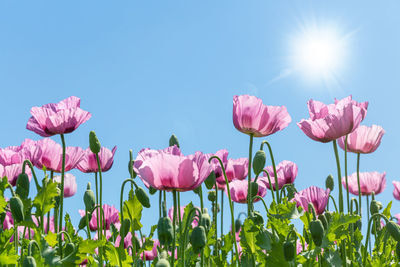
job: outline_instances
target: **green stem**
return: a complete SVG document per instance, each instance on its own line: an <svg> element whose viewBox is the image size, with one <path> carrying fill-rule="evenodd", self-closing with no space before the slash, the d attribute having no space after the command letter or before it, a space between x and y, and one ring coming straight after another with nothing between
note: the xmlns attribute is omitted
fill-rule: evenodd
<svg viewBox="0 0 400 267"><path fill-rule="evenodd" d="M121 221L122 223L124 219L123 208L123 196L125 184L128 182L131 182L132 188L134 185L136 189L137 188L137 184L135 182L132 178L129 178L124 180L121 186L120 201L120 209L121 217Z"/></svg>
<svg viewBox="0 0 400 267"><path fill-rule="evenodd" d="M180 239L182 236L182 232L181 234L182 229L181 214L180 197L180 193L178 190L177 194L177 198L178 202L177 201L178 207L177 212L179 228L179 235ZM183 255L181 254L185 252L180 250L183 248L179 247L178 246L177 256L178 260L180 257L178 256ZM179 244L179 239L178 242Z"/></svg>
<svg viewBox="0 0 400 267"><path fill-rule="evenodd" d="M350 198L349 193L348 178L347 161L347 147L348 135L346 135L345 142L345 154L344 152L345 158L345 177L346 183L347 199L347 208L349 214L350 208Z"/></svg>
<svg viewBox="0 0 400 267"><path fill-rule="evenodd" d="M223 218L224 202L224 192L225 191L221 190L221 241L223 237Z"/></svg>
<svg viewBox="0 0 400 267"><path fill-rule="evenodd" d="M263 198L257 195L252 198L252 202L254 202L255 199L260 199L262 202L266 211L266 214L268 214L268 208Z"/></svg>
<svg viewBox="0 0 400 267"><path fill-rule="evenodd" d="M249 150L248 167L248 187L247 202L247 206L248 214L250 214L251 210L251 202L250 204L251 198L251 184L252 164L252 156L253 138L253 134L250 134ZM228 187L228 184L227 185Z"/></svg>
<svg viewBox="0 0 400 267"><path fill-rule="evenodd" d="M369 199L369 195L366 195L367 207L367 218L368 222L370 218L370 206ZM370 254L372 254L371 251L371 240L369 240L369 248Z"/></svg>
<svg viewBox="0 0 400 267"><path fill-rule="evenodd" d="M203 196L202 189L202 185L200 185L199 190L200 203L201 207L201 210L203 213L204 209L204 205Z"/></svg>
<svg viewBox="0 0 400 267"><path fill-rule="evenodd" d="M63 134L60 134L62 145L62 160L61 179L61 184L60 203L60 216L59 221L60 219L59 228L59 232L63 231L62 230L63 222L63 208L64 192L65 168L66 152L66 148L64 136ZM59 240L60 256L61 260L63 256L62 253L62 239L60 235Z"/></svg>
<svg viewBox="0 0 400 267"><path fill-rule="evenodd" d="M268 148L271 160L274 173L275 183L276 199L278 204L280 203L279 192L279 187L277 174L275 161L274 158L271 146L268 141L263 141L261 145L261 150L263 149L263 145L266 144Z"/></svg>
<svg viewBox="0 0 400 267"><path fill-rule="evenodd" d="M25 173L26 164L27 165L30 167L32 175L33 176L37 191L39 192L41 187L40 187L37 177L35 173L35 171L33 167L33 165L30 160L28 160L28 159L23 162L22 171L22 173Z"/></svg>
<svg viewBox="0 0 400 267"><path fill-rule="evenodd" d="M187 219L183 233L184 234L183 239L183 243L182 250L185 251L187 242L187 234L189 225L193 220L193 212L198 212L198 217L201 218L202 213L198 208L194 207L189 213ZM182 253L182 262L184 267L185 267L185 253Z"/></svg>
<svg viewBox="0 0 400 267"><path fill-rule="evenodd" d="M173 218L173 236L172 253L171 262L171 266L175 266L174 264L175 260L175 256L176 238L176 223L177 205L177 200L176 191L174 190L172 191L173 197L173 203L174 207Z"/></svg>
<svg viewBox="0 0 400 267"><path fill-rule="evenodd" d="M102 200L102 174L100 161L98 153L96 153L96 159L98 167L99 176L100 180L100 206L103 207ZM104 226L105 222L103 219L104 215L103 213L102 215L103 209L100 210L101 214L101 230L103 231L104 228L104 236L106 236L106 230Z"/></svg>
<svg viewBox="0 0 400 267"><path fill-rule="evenodd" d="M339 196L339 210L342 214L343 210L343 195L341 181L341 176L340 163L338 151L337 144L336 140L333 140L333 146L336 160L338 176L338 180Z"/></svg>
<svg viewBox="0 0 400 267"><path fill-rule="evenodd" d="M360 158L360 153L357 153L357 176L358 192L359 201L358 199L359 208L358 211L359 209L359 214L361 217L361 193L360 178L359 174Z"/></svg>
<svg viewBox="0 0 400 267"><path fill-rule="evenodd" d="M162 192L160 189L159 194L159 218L163 217L162 216L162 211L161 213L162 205L161 207L162 203Z"/></svg>
<svg viewBox="0 0 400 267"><path fill-rule="evenodd" d="M370 219L368 221L368 227L367 232L366 239L364 247L364 250L363 261L362 261L364 266L366 266L367 251L370 235L371 226L371 222L377 217L380 217L384 219L386 223L386 225L389 221L385 215L378 213L373 215L372 215Z"/></svg>
<svg viewBox="0 0 400 267"><path fill-rule="evenodd" d="M332 197L333 196L329 194L329 197L333 202L335 209L336 212L338 212L338 210L335 199Z"/></svg>
<svg viewBox="0 0 400 267"><path fill-rule="evenodd" d="M269 171L264 170L263 171L267 176L267 177L269 184L273 201L274 202L275 202L275 198L274 191L271 181L270 176L268 172Z"/></svg>

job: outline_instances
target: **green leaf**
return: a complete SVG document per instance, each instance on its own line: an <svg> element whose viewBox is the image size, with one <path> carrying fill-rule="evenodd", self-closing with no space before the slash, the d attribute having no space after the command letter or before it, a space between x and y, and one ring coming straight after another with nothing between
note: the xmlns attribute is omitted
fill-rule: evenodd
<svg viewBox="0 0 400 267"><path fill-rule="evenodd" d="M384 215L389 219L390 219L391 215L391 213L392 201L390 201L387 206L382 213Z"/></svg>
<svg viewBox="0 0 400 267"><path fill-rule="evenodd" d="M130 219L131 219L132 225L134 231L139 230L141 229L143 225L142 225L140 221L142 216L142 209L143 209L142 205L139 201L136 196L130 193L130 195L129 200L128 200L124 202L123 210L125 217L127 214Z"/></svg>
<svg viewBox="0 0 400 267"><path fill-rule="evenodd" d="M5 199L1 194L0 197L0 213L3 213L5 210L6 205L7 207L7 203Z"/></svg>
<svg viewBox="0 0 400 267"><path fill-rule="evenodd" d="M18 258L19 258L18 255L15 254L15 251L14 254L10 254L4 253L0 254L0 260L1 266L9 265L13 265L17 264Z"/></svg>
<svg viewBox="0 0 400 267"><path fill-rule="evenodd" d="M58 243L57 234L53 233L54 232L49 231L45 237L46 242L52 247L53 247Z"/></svg>
<svg viewBox="0 0 400 267"><path fill-rule="evenodd" d="M349 225L358 221L360 218L358 215L342 214L337 213L333 213L333 215L330 223L327 230L326 237L327 238L329 242L337 241L346 238L349 233Z"/></svg>
<svg viewBox="0 0 400 267"><path fill-rule="evenodd" d="M256 251L256 240L257 228L255 229L254 230L255 226L253 221L249 219L246 219L243 224L241 233L240 234L241 238L240 242L241 246L248 249L250 253L255 253Z"/></svg>
<svg viewBox="0 0 400 267"><path fill-rule="evenodd" d="M106 243L105 240L94 240L89 239L82 241L79 245L79 250L78 248L79 253L88 254L93 254L95 253L95 249L102 246Z"/></svg>
<svg viewBox="0 0 400 267"><path fill-rule="evenodd" d="M109 243L106 244L105 251L106 257L109 261L109 263L112 267L113 266L130 267L132 262L132 261L131 257L126 257L126 253L125 250L118 250L113 244ZM120 254L121 252L122 254L122 255Z"/></svg>
<svg viewBox="0 0 400 267"><path fill-rule="evenodd" d="M260 247L261 249L266 250L271 250L271 244L272 242L268 232L263 229L261 229L260 233L257 235L256 240L256 245Z"/></svg>
<svg viewBox="0 0 400 267"><path fill-rule="evenodd" d="M50 180L46 187L41 188L37 195L36 196L33 202L34 207L36 207L36 214L37 216L44 215L52 209L55 205L55 197L59 195L57 189L58 183L51 181Z"/></svg>

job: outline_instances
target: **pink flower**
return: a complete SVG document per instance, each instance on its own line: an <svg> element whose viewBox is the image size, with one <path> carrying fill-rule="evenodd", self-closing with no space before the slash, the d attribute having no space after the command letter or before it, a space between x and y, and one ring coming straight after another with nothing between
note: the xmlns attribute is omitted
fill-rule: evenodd
<svg viewBox="0 0 400 267"><path fill-rule="evenodd" d="M245 95L233 96L233 122L236 129L245 134L252 134L256 137L261 137L270 135L287 127L291 121L291 118L287 111L286 107L272 106L263 105L262 100L254 96Z"/></svg>
<svg viewBox="0 0 400 267"><path fill-rule="evenodd" d="M62 149L61 145L49 138L44 138L44 139L37 141L36 148L33 158L32 162L37 168L42 169L44 165L48 171L61 172L62 168ZM78 164L84 155L83 149L79 147L66 147L65 168L66 172L76 168Z"/></svg>
<svg viewBox="0 0 400 267"><path fill-rule="evenodd" d="M393 216L397 219L397 222L400 226L400 213L397 214Z"/></svg>
<svg viewBox="0 0 400 267"><path fill-rule="evenodd" d="M32 116L28 121L26 128L44 137L48 137L57 134L64 134L72 132L91 117L90 113L81 109L80 106L80 99L76 97L72 96L63 100L56 104L53 103L47 104L41 107L32 107L30 112Z"/></svg>
<svg viewBox="0 0 400 267"><path fill-rule="evenodd" d="M74 195L77 191L77 185L75 176L69 173L65 173L64 180L64 197L70 197ZM54 179L57 182L61 184L61 176L55 176Z"/></svg>
<svg viewBox="0 0 400 267"><path fill-rule="evenodd" d="M168 216L171 220L172 222L173 218L174 208L173 206L169 209L168 214ZM184 216L184 211L186 207L187 206L182 206L184 207L180 207L180 215L182 221ZM197 221L193 219L192 223L192 227L196 227L198 224L198 222ZM178 216L177 218L177 224L178 222ZM197 214L196 212L195 214Z"/></svg>
<svg viewBox="0 0 400 267"><path fill-rule="evenodd" d="M147 187L151 186L159 190L165 190L170 191L174 190L183 192L195 189L207 178L210 172L210 167L205 157L201 152L197 152L195 155L183 156L178 148L176 146L161 150L155 150L145 149L140 151L134 163L134 169L144 183ZM202 171L203 168L207 169L208 171Z"/></svg>
<svg viewBox="0 0 400 267"><path fill-rule="evenodd" d="M87 173L98 172L98 166L96 158L96 155L92 152L91 152L90 148L88 148L84 151L84 155L79 163L78 162L77 168L81 171ZM112 167L115 153L117 148L116 146L111 150L107 149L109 148L101 147L99 154L99 159L102 173L107 171Z"/></svg>
<svg viewBox="0 0 400 267"><path fill-rule="evenodd" d="M157 247L161 245L157 239L156 240L152 240L154 241L152 250L150 251L144 251L145 256L146 260L146 261L150 261L154 260L157 256ZM143 255L143 253L141 253L141 257L143 261L144 260Z"/></svg>
<svg viewBox="0 0 400 267"><path fill-rule="evenodd" d="M313 140L325 143L335 140L354 131L365 117L367 112L368 102L358 103L352 100L351 95L341 100L335 100L335 104L331 104L327 105L321 102L312 100L308 100L308 106L310 117L310 119L302 120L297 124L304 133Z"/></svg>
<svg viewBox="0 0 400 267"><path fill-rule="evenodd" d="M300 254L303 250L303 246L300 240L298 239L297 238L296 245L296 250L297 254ZM304 249L307 250L308 248L308 244L304 241L305 242L304 245Z"/></svg>
<svg viewBox="0 0 400 267"><path fill-rule="evenodd" d="M248 181L246 180L233 180L233 181L229 183L230 192L232 201L236 202L237 203L247 203L248 185ZM261 182L257 181L258 186L258 190L257 195L263 198L266 194L267 193L265 185ZM255 198L254 202L258 202L260 200ZM226 195L227 193L227 188L225 191Z"/></svg>
<svg viewBox="0 0 400 267"><path fill-rule="evenodd" d="M109 230L112 223L115 224L119 222L119 212L114 206L110 206L107 204L103 204L105 223L104 225L106 230ZM98 229L97 224L97 210L98 210L99 215L100 217L100 209L98 209L96 209L92 214L92 217L89 223L89 227L91 231L95 231ZM79 210L79 212L82 218L85 214L85 210Z"/></svg>
<svg viewBox="0 0 400 267"><path fill-rule="evenodd" d="M18 175L22 173L22 163L17 163L15 164L5 166L1 165L0 166L0 177L7 177L9 183L13 186L15 186L17 181ZM25 172L28 176L30 181L32 174L31 176L31 171L29 167L26 167Z"/></svg>
<svg viewBox="0 0 400 267"><path fill-rule="evenodd" d="M373 125L369 127L361 125L352 132L348 135L347 146L347 150L354 153L371 153L375 151L379 147L382 138L385 132L381 126ZM342 137L338 139L338 143L341 148L345 151L345 142L346 136L342 136Z"/></svg>
<svg viewBox="0 0 400 267"><path fill-rule="evenodd" d="M48 231L48 221L47 216L45 216L43 217L44 221L44 228L45 232L51 231L51 232L55 233L55 229L54 216L51 216L50 219L49 226L50 226ZM37 216L32 216L32 219L35 225L37 225L38 228L39 226L39 222L36 217Z"/></svg>
<svg viewBox="0 0 400 267"><path fill-rule="evenodd" d="M19 146L11 146L4 148L0 148L0 164L5 166L6 165L10 165L19 163L23 163L23 161L27 159L31 160L32 155L35 150L36 144L36 142L30 139L25 139L21 145Z"/></svg>
<svg viewBox="0 0 400 267"><path fill-rule="evenodd" d="M386 185L386 172L382 173L374 172L359 172L360 179L360 183L361 195L371 195L373 191L376 195L380 193L385 189ZM356 172L349 176L348 175L348 180L349 192L355 195L358 195L357 173ZM342 179L342 184L346 189L346 180L344 176Z"/></svg>
<svg viewBox="0 0 400 267"><path fill-rule="evenodd" d="M276 167L278 182L278 186L280 190L285 184L293 184L298 172L298 168L296 164L295 163L290 161L285 160L281 162L276 166ZM275 178L273 168L272 166L267 166L266 170L270 176L271 183L273 187L274 190L275 188ZM264 183L269 190L270 186L269 181L267 175L264 174L264 176L260 177L260 181Z"/></svg>
<svg viewBox="0 0 400 267"><path fill-rule="evenodd" d="M309 187L296 193L295 192L294 200L297 204L297 207L301 206L304 210L308 211L308 205L309 203L313 204L315 211L318 215L323 213L324 212L329 199L329 195L330 191L329 189L324 190L324 189L315 186L311 186Z"/></svg>
<svg viewBox="0 0 400 267"><path fill-rule="evenodd" d="M233 181L235 179L242 180L246 178L248 174L248 159L246 158L239 158L237 159L229 159L227 160L226 169L226 175L229 182ZM225 179L222 173L221 175L216 178L216 180L218 188L224 190L226 186Z"/></svg>
<svg viewBox="0 0 400 267"><path fill-rule="evenodd" d="M393 195L395 199L400 200L400 182L398 181L394 181L392 182L394 186Z"/></svg>

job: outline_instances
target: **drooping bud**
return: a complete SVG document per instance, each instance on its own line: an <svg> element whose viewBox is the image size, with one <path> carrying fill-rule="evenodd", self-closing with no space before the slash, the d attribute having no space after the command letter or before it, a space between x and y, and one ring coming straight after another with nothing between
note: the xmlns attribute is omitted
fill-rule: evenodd
<svg viewBox="0 0 400 267"><path fill-rule="evenodd" d="M204 208L203 213L202 213L200 221L200 225L203 226L206 231L207 232L208 232L211 226L211 218L206 208Z"/></svg>
<svg viewBox="0 0 400 267"><path fill-rule="evenodd" d="M326 229L327 231L328 225L328 223L324 214L320 214L318 217L319 220L321 221L325 231Z"/></svg>
<svg viewBox="0 0 400 267"><path fill-rule="evenodd" d="M142 205L143 206L147 208L150 208L150 201L148 196L145 190L141 187L137 187L135 190L135 195L136 193L137 198Z"/></svg>
<svg viewBox="0 0 400 267"><path fill-rule="evenodd" d="M237 234L239 232L242 225L242 223L240 219L238 217L235 221L235 229Z"/></svg>
<svg viewBox="0 0 400 267"><path fill-rule="evenodd" d="M283 252L285 260L289 262L293 260L294 259L296 250L295 247L294 243L290 241L285 241L283 245Z"/></svg>
<svg viewBox="0 0 400 267"><path fill-rule="evenodd" d="M258 150L260 151L257 151L254 157L253 162L253 170L256 175L258 175L262 172L266 162L266 155L264 151L262 150Z"/></svg>
<svg viewBox="0 0 400 267"><path fill-rule="evenodd" d="M35 267L37 266L34 257L30 256L26 256L24 259L22 266L23 267Z"/></svg>
<svg viewBox="0 0 400 267"><path fill-rule="evenodd" d="M370 205L370 209L371 215L373 215L379 213L379 212L383 207L382 203L376 200L372 200Z"/></svg>
<svg viewBox="0 0 400 267"><path fill-rule="evenodd" d="M159 219L157 228L158 236L159 241L161 245L168 245L172 242L173 236L173 227L171 219L168 217L163 217Z"/></svg>
<svg viewBox="0 0 400 267"><path fill-rule="evenodd" d="M18 196L12 196L9 202L11 211L11 212L15 222L18 223L24 221L24 207L23 203L19 197Z"/></svg>
<svg viewBox="0 0 400 267"><path fill-rule="evenodd" d="M203 226L198 226L193 229L193 230L190 237L190 242L192 246L194 253L198 253L203 249L206 244L207 240L205 230Z"/></svg>
<svg viewBox="0 0 400 267"><path fill-rule="evenodd" d="M251 197L252 197L256 196L258 192L259 186L257 182L251 182L250 185Z"/></svg>
<svg viewBox="0 0 400 267"><path fill-rule="evenodd" d="M91 189L91 186L90 181L87 185L87 188L84 194L83 200L84 200L85 207L87 211L91 211L94 208L95 204L95 197L94 193Z"/></svg>
<svg viewBox="0 0 400 267"><path fill-rule="evenodd" d="M86 214L80 219L78 227L79 229L83 229L87 226L86 217L88 220L88 222L90 222L92 215L91 213L88 213Z"/></svg>
<svg viewBox="0 0 400 267"><path fill-rule="evenodd" d="M327 176L325 183L327 190L329 187L330 191L333 191L334 187L334 179L332 175L331 174Z"/></svg>
<svg viewBox="0 0 400 267"><path fill-rule="evenodd" d="M386 224L386 228L387 230L395 241L400 242L400 229L399 225L392 221L390 221Z"/></svg>
<svg viewBox="0 0 400 267"><path fill-rule="evenodd" d="M216 176L214 171L211 171L211 172L204 182L206 186L207 189L210 190L214 187L216 180Z"/></svg>
<svg viewBox="0 0 400 267"><path fill-rule="evenodd" d="M30 184L28 175L26 173L22 173L18 175L18 176L16 184L16 194L18 194L22 199L26 199L27 198L29 194Z"/></svg>
<svg viewBox="0 0 400 267"><path fill-rule="evenodd" d="M310 222L310 226L309 226L312 238L314 242L317 246L321 246L323 238L324 232L324 228L322 222L318 219Z"/></svg>
<svg viewBox="0 0 400 267"><path fill-rule="evenodd" d="M122 238L125 238L128 233L130 229L131 224L131 220L128 218L124 218L123 222L122 222L120 230L120 234Z"/></svg>
<svg viewBox="0 0 400 267"><path fill-rule="evenodd" d="M174 134L172 134L169 140L169 146L174 146L175 144L178 148L180 147L179 142L177 138Z"/></svg>
<svg viewBox="0 0 400 267"><path fill-rule="evenodd" d="M93 131L92 130L89 134L89 146L91 151L95 154L99 153L101 148L101 145L97 137L95 132Z"/></svg>
<svg viewBox="0 0 400 267"><path fill-rule="evenodd" d="M150 195L154 195L157 191L158 190L150 186L149 189L149 191Z"/></svg>
<svg viewBox="0 0 400 267"><path fill-rule="evenodd" d="M214 202L216 198L216 191L214 190L212 190L208 192L208 200L212 202Z"/></svg>
<svg viewBox="0 0 400 267"><path fill-rule="evenodd" d="M264 220L261 214L257 211L253 211L251 217L251 218L256 225L262 225L264 224Z"/></svg>

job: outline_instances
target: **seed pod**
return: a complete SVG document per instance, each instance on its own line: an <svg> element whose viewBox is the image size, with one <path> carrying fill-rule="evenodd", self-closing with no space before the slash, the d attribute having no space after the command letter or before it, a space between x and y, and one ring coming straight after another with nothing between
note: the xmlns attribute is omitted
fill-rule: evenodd
<svg viewBox="0 0 400 267"><path fill-rule="evenodd" d="M238 217L235 221L235 228L237 234L240 230L242 223L240 219Z"/></svg>
<svg viewBox="0 0 400 267"><path fill-rule="evenodd" d="M90 181L87 185L87 189L84 194L84 196L83 198L86 210L90 211L94 208L95 204L95 197L94 193L91 189L91 186Z"/></svg>
<svg viewBox="0 0 400 267"><path fill-rule="evenodd" d="M325 215L324 217L324 214L320 214L318 217L319 220L321 221L325 231L326 229L327 231L328 225Z"/></svg>
<svg viewBox="0 0 400 267"><path fill-rule="evenodd" d="M264 224L264 220L261 214L257 211L253 211L251 217L251 218L256 225L262 225Z"/></svg>
<svg viewBox="0 0 400 267"><path fill-rule="evenodd" d="M36 263L35 259L31 256L26 256L23 262L22 267L35 267L37 266Z"/></svg>
<svg viewBox="0 0 400 267"><path fill-rule="evenodd" d="M381 202L374 200L372 200L370 205L370 209L371 215L373 215L379 213L379 212L383 207Z"/></svg>
<svg viewBox="0 0 400 267"><path fill-rule="evenodd" d="M330 191L333 191L334 187L334 179L332 175L331 174L327 176L325 183L327 190L329 187Z"/></svg>
<svg viewBox="0 0 400 267"><path fill-rule="evenodd" d="M314 242L317 246L321 246L324 233L324 228L322 222L318 219L316 220L311 221L310 226L310 230L312 238Z"/></svg>
<svg viewBox="0 0 400 267"><path fill-rule="evenodd" d="M30 184L28 175L26 173L22 173L18 175L18 176L16 184L16 192L22 199L26 199L27 198L29 194Z"/></svg>
<svg viewBox="0 0 400 267"><path fill-rule="evenodd" d="M259 187L257 182L251 182L250 185L251 191L250 189L251 193L251 197L253 197L257 195L258 193L258 191Z"/></svg>
<svg viewBox="0 0 400 267"><path fill-rule="evenodd" d="M294 243L290 241L286 241L285 243L284 241L283 248L284 256L285 260L289 262L293 260L295 256L295 252L296 252Z"/></svg>
<svg viewBox="0 0 400 267"><path fill-rule="evenodd" d="M396 248L395 252L396 250L396 254L397 256L399 262L400 260L400 242L397 242Z"/></svg>
<svg viewBox="0 0 400 267"><path fill-rule="evenodd" d="M78 227L80 229L84 229L87 225L86 221L86 217L87 217L89 222L90 222L92 215L93 214L90 213L86 214L80 219Z"/></svg>
<svg viewBox="0 0 400 267"><path fill-rule="evenodd" d="M130 219L128 218L124 218L123 222L122 222L120 230L120 234L122 238L126 238L125 237L128 233L130 229L131 223Z"/></svg>
<svg viewBox="0 0 400 267"><path fill-rule="evenodd" d="M158 261L155 266L156 267L170 267L170 263L165 259L163 258L159 260Z"/></svg>
<svg viewBox="0 0 400 267"><path fill-rule="evenodd" d="M154 195L157 191L158 190L150 186L149 189L149 191L150 195Z"/></svg>
<svg viewBox="0 0 400 267"><path fill-rule="evenodd" d="M208 200L212 202L214 202L216 198L216 191L214 190L212 190L208 192Z"/></svg>
<svg viewBox="0 0 400 267"><path fill-rule="evenodd" d="M389 221L386 225L387 230L393 238L395 241L400 242L400 228L395 222L391 221Z"/></svg>
<svg viewBox="0 0 400 267"><path fill-rule="evenodd" d="M95 154L99 153L101 148L101 145L97 137L95 132L93 131L92 130L89 134L89 146L91 151Z"/></svg>
<svg viewBox="0 0 400 267"><path fill-rule="evenodd" d="M201 214L200 225L203 226L205 228L206 232L208 232L211 226L211 218L207 211L206 207L203 211L202 216Z"/></svg>
<svg viewBox="0 0 400 267"><path fill-rule="evenodd" d="M148 196L145 190L141 187L137 187L135 190L135 195L136 193L137 198L142 205L143 206L147 208L150 208L150 201Z"/></svg>
<svg viewBox="0 0 400 267"><path fill-rule="evenodd" d="M205 230L203 226L198 226L193 229L193 230L190 237L190 242L192 246L194 252L197 253L201 251L201 249L203 249L206 244L207 240Z"/></svg>
<svg viewBox="0 0 400 267"><path fill-rule="evenodd" d="M258 175L262 172L266 162L266 155L264 151L262 150L258 150L260 151L257 151L254 157L253 162L253 170L256 175Z"/></svg>
<svg viewBox="0 0 400 267"><path fill-rule="evenodd" d="M71 254L75 251L75 247L74 243L67 243L67 244L64 250L64 255L66 255L67 256Z"/></svg>
<svg viewBox="0 0 400 267"><path fill-rule="evenodd" d="M179 142L177 138L174 134L172 134L169 140L169 146L172 146L176 145L179 149L180 145L179 147Z"/></svg>
<svg viewBox="0 0 400 267"><path fill-rule="evenodd" d="M204 182L206 186L207 189L210 190L214 187L216 180L216 176L214 171L211 171L211 172Z"/></svg>
<svg viewBox="0 0 400 267"><path fill-rule="evenodd" d="M173 236L173 227L171 219L168 217L163 217L159 219L158 224L157 230L158 234L158 238L161 245L168 245L172 242Z"/></svg>
<svg viewBox="0 0 400 267"><path fill-rule="evenodd" d="M19 197L17 196L13 196L10 200L10 207L12 215L12 216L17 224L18 223L24 221L24 207L23 203Z"/></svg>

